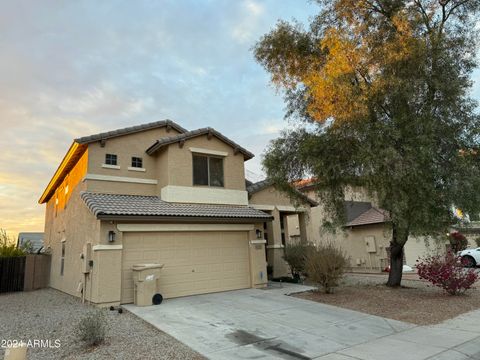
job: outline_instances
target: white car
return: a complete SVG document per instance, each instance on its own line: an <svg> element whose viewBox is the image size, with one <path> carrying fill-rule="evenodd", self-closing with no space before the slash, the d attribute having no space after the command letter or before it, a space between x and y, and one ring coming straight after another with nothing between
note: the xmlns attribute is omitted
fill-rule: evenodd
<svg viewBox="0 0 480 360"><path fill-rule="evenodd" d="M466 249L457 253L457 255L461 256L463 264L468 267L475 267L480 264L480 247L472 249Z"/></svg>

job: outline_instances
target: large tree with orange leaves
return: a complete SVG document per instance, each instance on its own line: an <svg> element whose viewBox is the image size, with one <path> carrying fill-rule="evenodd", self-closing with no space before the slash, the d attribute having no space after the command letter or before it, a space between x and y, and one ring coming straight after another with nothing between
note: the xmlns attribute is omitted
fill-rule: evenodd
<svg viewBox="0 0 480 360"><path fill-rule="evenodd" d="M403 247L410 235L426 235L443 234L453 220L451 206L456 205L468 213L480 212L480 166L478 154L480 122L476 112L476 103L470 96L471 74L476 65L476 24L480 0L319 0L320 12L312 20L309 28L305 29L297 23L279 22L273 30L261 38L254 48L255 57L271 75L272 81L285 95L288 118L298 126L272 142L265 155L264 164L267 174L282 189L289 191L289 183L305 176L318 178L319 194L338 225L342 222L344 192L347 186L360 185L378 200L380 206L389 211L392 230L391 249L391 270L387 286L399 286L401 282Z"/></svg>

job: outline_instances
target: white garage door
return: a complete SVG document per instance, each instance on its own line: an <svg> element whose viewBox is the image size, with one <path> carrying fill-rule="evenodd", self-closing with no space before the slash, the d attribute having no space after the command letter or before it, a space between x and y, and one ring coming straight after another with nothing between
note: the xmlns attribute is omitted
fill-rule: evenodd
<svg viewBox="0 0 480 360"><path fill-rule="evenodd" d="M130 233L126 232L123 239L122 282L122 303L133 303L133 292L132 265L142 263L159 263L164 264L159 281L160 293L166 298L246 288L250 287L250 280L247 232L146 232Z"/></svg>

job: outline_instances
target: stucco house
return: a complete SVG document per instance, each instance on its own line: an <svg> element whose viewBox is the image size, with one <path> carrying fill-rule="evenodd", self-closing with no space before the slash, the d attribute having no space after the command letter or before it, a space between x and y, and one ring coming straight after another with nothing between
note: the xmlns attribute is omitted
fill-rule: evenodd
<svg viewBox="0 0 480 360"><path fill-rule="evenodd" d="M311 242L317 244L327 241L333 241L346 252L350 259L350 270L355 271L382 271L389 263L389 246L392 234L388 219L388 213L377 205L375 200L359 187L351 187L346 189L344 201L346 220L342 227L333 233L323 229L323 223L328 217L321 204L311 209L311 216L308 225L308 237ZM404 263L413 268L419 258L429 255L445 253L449 246L447 237L438 238L422 236L410 236L404 248ZM472 221L460 226L452 226L450 231L460 231L467 237L470 247L477 247L475 239L479 237L480 231L479 221ZM306 179L296 183L297 189L310 198L320 202L316 190L315 179Z"/></svg>
<svg viewBox="0 0 480 360"><path fill-rule="evenodd" d="M267 278L264 231L276 215L275 209L270 210L271 215L250 205L245 179L244 162L252 158L253 154L210 127L188 131L170 120L166 120L78 138L74 140L39 200L46 208L44 245L52 255L50 283L52 287L100 305L115 305L133 302L132 265L140 263L164 263L160 278L160 291L165 298L245 288L265 286Z"/></svg>
<svg viewBox="0 0 480 360"><path fill-rule="evenodd" d="M389 246L391 235L387 212L377 206L374 200L369 197L367 193L360 188L350 188L346 190L344 202L345 216L345 223L335 231L326 230L323 226L325 220L329 220L329 216L319 200L314 179L306 179L296 184L298 190L306 196L320 203L319 205L311 209L310 219L307 230L309 240L314 244L333 242L339 247L344 250L349 259L351 271L372 271L376 272L381 271L387 267L389 262Z"/></svg>

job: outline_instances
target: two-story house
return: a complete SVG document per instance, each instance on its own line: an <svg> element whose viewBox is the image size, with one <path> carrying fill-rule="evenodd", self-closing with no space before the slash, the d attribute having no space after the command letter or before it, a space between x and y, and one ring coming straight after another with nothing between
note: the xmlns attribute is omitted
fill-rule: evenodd
<svg viewBox="0 0 480 360"><path fill-rule="evenodd" d="M39 200L41 204L46 203L45 246L52 254L50 286L100 305L114 305L133 302L132 265L142 263L164 263L159 282L162 295L166 298L229 290L263 286L267 283L264 229L273 216L249 206L244 173L244 162L254 155L212 128L188 131L172 121L166 120L75 139Z"/></svg>

